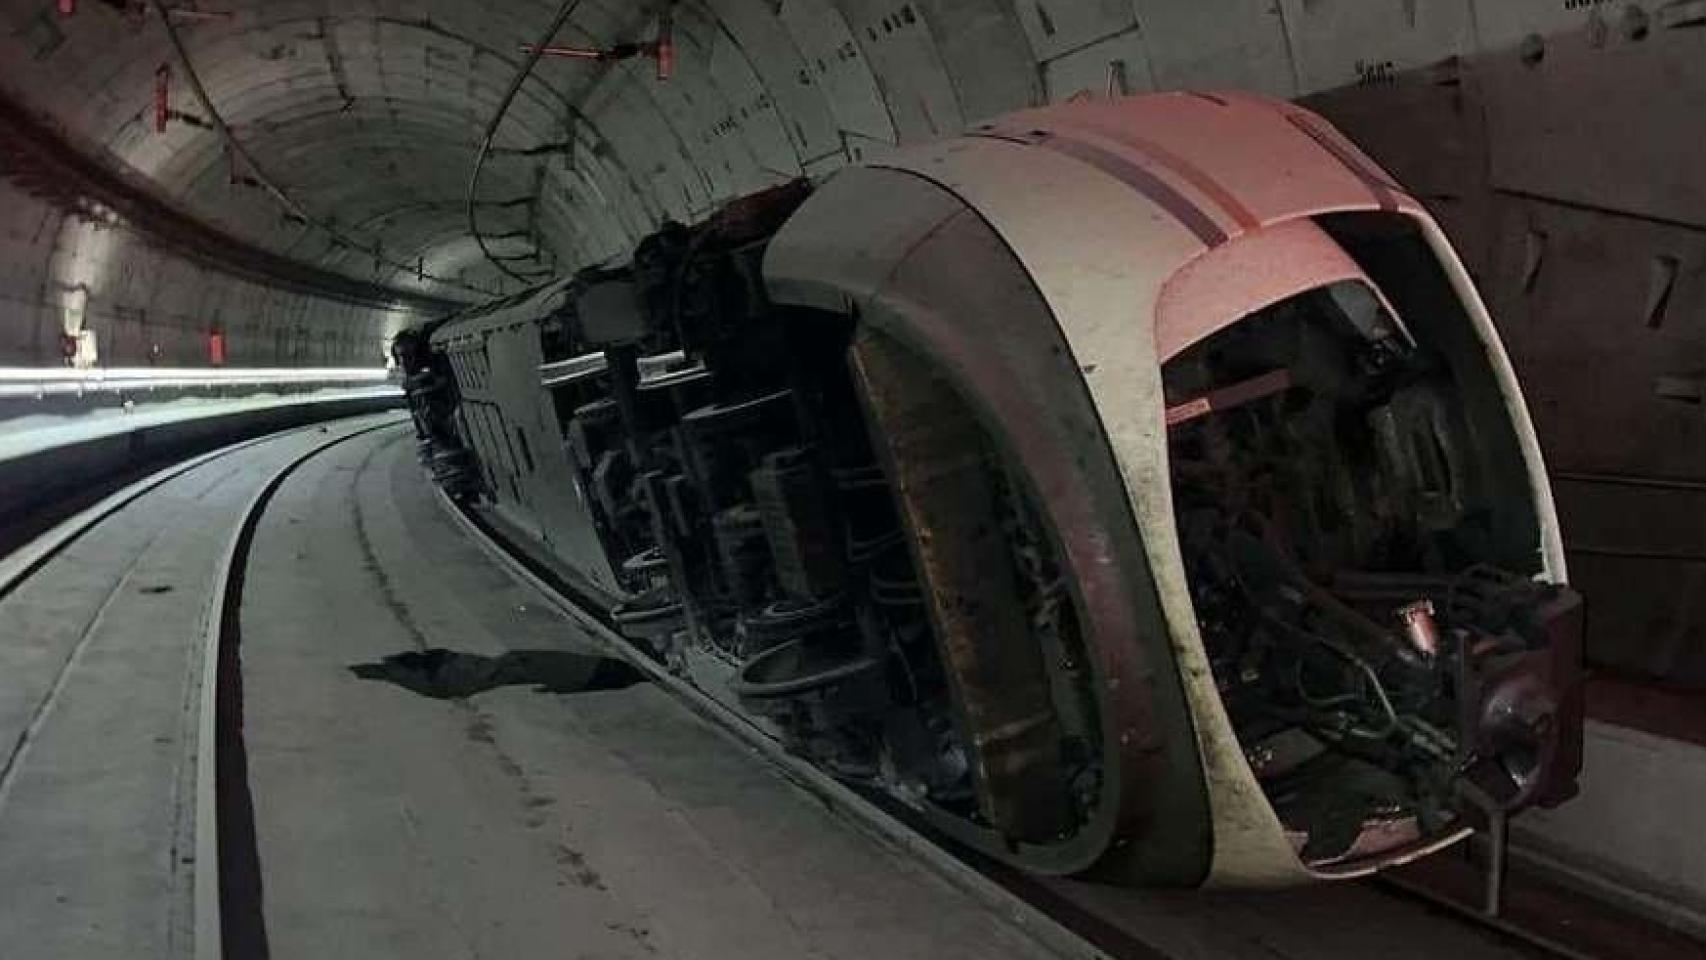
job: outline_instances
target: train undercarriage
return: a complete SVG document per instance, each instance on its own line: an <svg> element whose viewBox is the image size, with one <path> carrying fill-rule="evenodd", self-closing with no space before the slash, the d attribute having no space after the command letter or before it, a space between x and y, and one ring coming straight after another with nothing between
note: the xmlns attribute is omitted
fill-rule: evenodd
<svg viewBox="0 0 1706 960"><path fill-rule="evenodd" d="M837 202L796 183L742 199L696 227L668 224L639 245L632 258L405 335L397 344L428 467L453 496L497 513L573 578L634 646L760 722L787 746L833 775L904 804L958 839L1033 871L1086 874L1121 883L1265 883L1359 873L1435 849L1525 806L1567 799L1579 761L1580 600L1549 571L1541 546L1550 505L1536 506L1520 443L1467 322L1439 308L1440 278L1412 266L1419 235L1381 213L1315 217L1308 243L1331 243L1357 269L1268 298L1182 336L1159 323L1150 410L1135 419L1159 472L1139 470L1088 358L991 223L953 213L898 247L883 297L789 295L787 258L769 250Z"/></svg>

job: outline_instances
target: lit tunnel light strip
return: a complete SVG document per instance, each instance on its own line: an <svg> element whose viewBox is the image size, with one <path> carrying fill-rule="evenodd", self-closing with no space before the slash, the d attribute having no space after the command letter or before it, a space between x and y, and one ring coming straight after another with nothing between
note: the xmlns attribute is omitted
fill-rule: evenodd
<svg viewBox="0 0 1706 960"><path fill-rule="evenodd" d="M384 367L350 368L97 368L89 369L0 367L0 397L40 396L201 387L239 386L257 387L320 384L328 386L355 386L384 384L390 375Z"/></svg>

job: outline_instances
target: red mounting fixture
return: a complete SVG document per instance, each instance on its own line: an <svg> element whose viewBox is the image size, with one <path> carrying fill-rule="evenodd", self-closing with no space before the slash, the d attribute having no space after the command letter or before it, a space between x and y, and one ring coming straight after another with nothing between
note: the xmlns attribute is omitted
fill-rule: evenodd
<svg viewBox="0 0 1706 960"><path fill-rule="evenodd" d="M668 79L673 73L675 57L675 46L673 42L672 19L670 6L664 6L659 14L658 34L652 46L651 53L656 62L658 80Z"/></svg>
<svg viewBox="0 0 1706 960"><path fill-rule="evenodd" d="M658 80L669 79L673 73L675 54L669 8L665 7L660 13L657 38L651 41L621 43L608 48L589 48L549 45L538 49L541 56L609 62L647 56L655 61ZM536 48L534 44L521 44L520 52L532 54Z"/></svg>
<svg viewBox="0 0 1706 960"><path fill-rule="evenodd" d="M75 13L76 7L75 0L58 0L57 5L57 10L60 16L65 17L71 16Z"/></svg>
<svg viewBox="0 0 1706 960"><path fill-rule="evenodd" d="M157 69L155 75L154 102L154 125L156 133L165 133L170 115L169 92L171 73L169 65L161 64Z"/></svg>

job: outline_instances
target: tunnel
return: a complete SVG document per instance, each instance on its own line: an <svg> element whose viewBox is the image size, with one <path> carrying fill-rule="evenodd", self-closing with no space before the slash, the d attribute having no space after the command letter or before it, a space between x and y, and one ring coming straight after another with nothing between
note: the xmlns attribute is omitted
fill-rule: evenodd
<svg viewBox="0 0 1706 960"><path fill-rule="evenodd" d="M1706 783L1706 136L1706 3L1665 0L0 0L0 743L0 933L31 956L172 955L424 955L545 950L546 931L586 925L585 955L733 956L748 925L760 955L852 955L863 923L893 956L938 955L958 938L979 955L1223 955L1349 956L1402 939L1415 952L1537 949L1587 957L1695 955L1706 935L1706 848L1694 798ZM861 826L830 825L742 762L812 792ZM1507 939L1473 948L1404 896ZM127 835L166 837L100 870L101 850ZM73 811L89 837L62 850L46 841Z"/></svg>

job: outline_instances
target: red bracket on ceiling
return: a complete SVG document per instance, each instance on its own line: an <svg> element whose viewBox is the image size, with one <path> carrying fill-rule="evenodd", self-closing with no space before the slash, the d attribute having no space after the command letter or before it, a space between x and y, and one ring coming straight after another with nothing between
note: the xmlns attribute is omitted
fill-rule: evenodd
<svg viewBox="0 0 1706 960"><path fill-rule="evenodd" d="M75 0L58 0L57 5L57 10L60 16L65 17L71 16L75 13L76 7Z"/></svg>
<svg viewBox="0 0 1706 960"><path fill-rule="evenodd" d="M645 57L655 60L657 79L668 80L674 72L675 53L670 6L665 6L659 13L658 33L655 39L650 41L621 43L609 48L590 48L550 45L538 49L533 44L520 44L521 52L531 54L537 49L541 56L609 62Z"/></svg>
<svg viewBox="0 0 1706 960"><path fill-rule="evenodd" d="M656 62L657 80L668 80L673 73L675 58L675 47L673 38L671 6L664 6L659 14L658 33L656 39L651 45L650 53Z"/></svg>
<svg viewBox="0 0 1706 960"><path fill-rule="evenodd" d="M155 75L154 102L154 125L156 133L165 133L170 115L169 92L171 73L169 65L161 64L157 69Z"/></svg>

